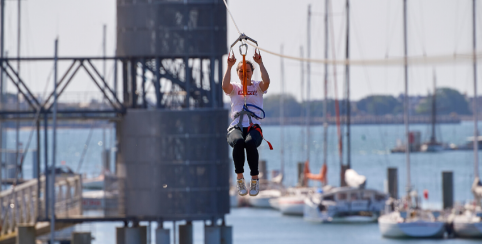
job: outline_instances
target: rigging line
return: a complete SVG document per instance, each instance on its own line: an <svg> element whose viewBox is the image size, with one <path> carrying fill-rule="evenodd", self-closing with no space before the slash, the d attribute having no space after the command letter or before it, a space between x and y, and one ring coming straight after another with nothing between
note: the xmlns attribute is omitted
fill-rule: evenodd
<svg viewBox="0 0 482 244"><path fill-rule="evenodd" d="M459 17L458 10L459 12L459 1L455 1L456 3L455 19L454 28L454 35L453 42L454 48L454 52L456 52L457 46L456 48L457 32L457 28Z"/></svg>
<svg viewBox="0 0 482 244"><path fill-rule="evenodd" d="M82 152L76 172L79 173L85 156L87 152L88 146L90 142L91 139L94 126L94 124L96 123L92 122L87 139Z"/></svg>
<svg viewBox="0 0 482 244"><path fill-rule="evenodd" d="M387 14L386 17L387 20L388 18L388 21L386 21L386 32L385 32L387 36L386 37L386 45L385 56L388 57L389 49L389 44L390 44L388 40L390 39L390 25L391 21L390 14L391 1L386 1L387 5L387 9L385 13Z"/></svg>
<svg viewBox="0 0 482 244"><path fill-rule="evenodd" d="M240 34L241 36L241 33L236 23L232 14L226 1L227 0L223 0L223 1L230 16L232 21L234 24L239 35Z"/></svg>
<svg viewBox="0 0 482 244"><path fill-rule="evenodd" d="M396 12L392 17L393 21L390 21L392 28L390 29L391 31L392 32L388 31L387 34L389 34L387 42L388 42L386 57L389 57L389 53L391 46L392 43L395 36L395 34L394 34L397 29L398 20L401 18L403 18L401 11L396 11Z"/></svg>
<svg viewBox="0 0 482 244"><path fill-rule="evenodd" d="M421 35L422 43L423 53L426 54L426 49L425 42L426 44L425 37L425 33L424 28L425 30L424 20L423 16L424 10L422 1L419 1L420 6L419 11L420 9L420 20L421 24L420 29L421 27Z"/></svg>
<svg viewBox="0 0 482 244"><path fill-rule="evenodd" d="M337 134L338 144L338 152L340 160L340 163L343 164L343 151L342 144L343 146L342 138L340 121L339 106L338 96L337 81L337 77L336 66L332 66L333 68L334 80L333 78L334 88L335 107ZM334 25L333 21L331 21L330 28L331 35L330 35L332 46L331 44L332 52L332 57L336 62L336 49L334 39L334 30L333 25ZM333 7L332 5L332 1L328 1L329 3L330 10L331 12Z"/></svg>
<svg viewBox="0 0 482 244"><path fill-rule="evenodd" d="M337 39L338 39L338 43L342 42L343 37L346 32L346 18L342 18L340 25L341 27L338 29L340 30L339 35ZM341 52L341 50L339 50L343 48L343 45L338 45L338 48L337 52ZM345 14L346 17L346 11L344 9L343 13ZM334 35L334 31L332 34Z"/></svg>
<svg viewBox="0 0 482 244"><path fill-rule="evenodd" d="M462 27L460 28L455 28L457 29L459 34L457 36L457 32L455 33L456 41L454 49L455 49L454 52L455 53L457 49L461 39L463 35L462 34L465 29L468 25L462 23L467 22L471 23L470 22L465 20L467 20L468 17L469 19L470 14L464 14L462 18L462 22L458 23L462 25ZM470 5L466 7L466 12L468 12L470 13L471 11L469 7Z"/></svg>
<svg viewBox="0 0 482 244"><path fill-rule="evenodd" d="M420 42L420 44L422 47L422 51L424 56L426 55L425 48L425 47L422 41L420 31L418 27L420 26L415 23L416 22L415 15L416 17L415 13L413 18L408 18L407 21L408 31L413 30L411 33L414 33L413 38L413 39L417 39L416 40L412 42L415 44L416 41ZM410 40L407 41L410 42ZM415 46L415 45L412 46L416 47Z"/></svg>
<svg viewBox="0 0 482 244"><path fill-rule="evenodd" d="M20 168L22 166L25 158L26 158L26 154L28 151L30 144L32 138L34 133L34 130L31 130L26 146L24 149L24 151L21 157L21 160L19 164ZM54 67L52 67L51 71L47 79L47 83L45 87L43 92L42 97L46 98L47 95L46 95L49 82L48 82L50 79L53 72ZM38 119L40 115L41 107L37 107L37 112L32 122L34 124Z"/></svg>
<svg viewBox="0 0 482 244"><path fill-rule="evenodd" d="M365 56L359 40L358 29L356 25L356 21L353 21L353 24L354 34L357 45L359 45L359 50L361 57L364 57ZM368 71L366 66L363 66L363 69L362 69L365 75L365 78L368 88L373 95L373 93L371 87L370 79ZM383 144L385 147L385 152L388 151L386 147L387 143L385 143L385 139L380 129L381 129L380 126L377 126L378 132ZM387 162L390 164L390 162L389 158L387 154L384 154ZM377 113L377 110L375 110L375 113Z"/></svg>
<svg viewBox="0 0 482 244"><path fill-rule="evenodd" d="M29 146L35 130L31 130L25 149L21 157L21 161L19 165L16 164L15 171L15 180L11 190L12 196L9 200L9 202L16 198L16 187L18 183L18 179L19 171L18 173L19 166L21 167L28 151ZM38 105L36 114L34 120L32 121L34 125L38 120L40 115L41 107L39 106ZM43 97L46 98L46 94L48 85L48 80L49 80L51 76L49 75L46 86L45 85ZM5 211L4 219L7 215L9 211ZM53 67L50 74L52 74L54 68Z"/></svg>

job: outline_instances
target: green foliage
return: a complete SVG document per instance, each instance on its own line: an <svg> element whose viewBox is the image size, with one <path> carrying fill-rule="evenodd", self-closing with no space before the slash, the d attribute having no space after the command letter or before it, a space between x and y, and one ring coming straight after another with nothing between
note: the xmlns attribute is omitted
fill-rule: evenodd
<svg viewBox="0 0 482 244"><path fill-rule="evenodd" d="M285 108L284 113L285 117L302 117L306 115L307 102L299 103L296 100L292 95L284 95L284 100ZM263 103L263 107L266 113L266 116L273 117L279 117L280 113L280 101L281 95L275 94L276 95L265 96ZM310 117L323 117L323 100L315 100L310 102ZM328 99L327 103L327 107L329 115L335 116L335 101L332 99ZM340 102L340 111L343 111L342 107L344 103Z"/></svg>
<svg viewBox="0 0 482 244"><path fill-rule="evenodd" d="M403 111L403 107L401 102L396 99L395 97L386 95L373 95L362 99L357 102L356 106L358 111L368 114L377 115L395 114Z"/></svg>
<svg viewBox="0 0 482 244"><path fill-rule="evenodd" d="M266 96L263 100L263 108L265 111L267 117L280 117L280 102L281 94L274 94L276 95ZM283 95L284 99L284 117L300 117L304 113L301 104L297 102L295 98L291 95Z"/></svg>
<svg viewBox="0 0 482 244"><path fill-rule="evenodd" d="M394 97L389 95L372 95L362 99L355 103L353 102L351 107L353 115L360 114L378 115L397 114L403 113L403 103ZM439 88L437 91L437 114L445 115L455 113L462 115L466 115L470 114L469 105L464 96L454 89L446 88ZM285 104L284 113L285 117L303 117L306 113L307 102L298 103L292 95L283 95ZM263 106L268 117L279 117L280 113L280 94L265 96ZM311 117L323 117L323 100L314 100L310 102L310 113ZM419 114L430 114L431 110L431 97L428 97L420 102L415 108L415 112ZM327 109L330 116L335 116L335 102L332 98L327 100ZM339 101L341 115L345 114L345 101Z"/></svg>
<svg viewBox="0 0 482 244"><path fill-rule="evenodd" d="M456 90L449 88L438 88L436 91L436 110L438 115L447 115L453 113L463 115L467 115L471 114L468 103L463 95ZM416 108L416 113L421 114L431 114L431 108L432 104L431 96L429 96L420 103Z"/></svg>

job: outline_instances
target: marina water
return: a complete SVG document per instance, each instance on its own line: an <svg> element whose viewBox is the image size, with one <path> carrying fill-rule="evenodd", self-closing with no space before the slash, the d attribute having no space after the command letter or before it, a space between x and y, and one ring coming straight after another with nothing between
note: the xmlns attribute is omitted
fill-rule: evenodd
<svg viewBox="0 0 482 244"><path fill-rule="evenodd" d="M234 243L304 243L308 244L323 243L344 243L356 241L357 243L433 243L441 240L393 240L382 238L379 232L377 224L316 224L305 222L300 217L284 216L274 210L264 210L248 208L236 208L227 217L227 224L234 227ZM351 131L352 145L352 168L367 178L367 187L383 191L387 168L393 167L398 169L399 196L405 195L406 175L405 154L392 154L388 151L396 145L396 141L404 137L404 125L353 125ZM429 200L422 200L423 207L440 210L442 199L441 175L443 171L452 171L454 175L454 201L462 203L473 199L470 189L473 179L473 151L446 151L438 153L411 153L411 175L413 187L421 194L425 188L429 193ZM88 147L80 172L91 177L98 175L101 170L101 152L105 143L108 149L115 145L113 129L105 129L105 142L103 129L93 129L91 141L86 145L90 128L58 129L57 166L63 162L74 170L77 170L83 147ZM296 163L306 161L305 145L305 126L285 126L285 185L294 186L296 181ZM272 152L264 142L260 147L260 159L267 161L269 171L279 169L280 155L280 126L263 126L264 137L274 145ZM439 141L460 145L465 144L468 137L473 135L473 122L463 122L459 124L443 124L437 126L437 137ZM340 159L338 155L336 126L329 126L328 159L328 184L339 186ZM90 231L95 238L92 243L103 244L115 244L115 226L122 226L122 223L94 223L78 225L77 230ZM312 172L317 173L322 166L322 126L311 126L310 167ZM430 125L410 125L410 130L419 130L422 134L422 141L429 140ZM32 156L30 152L26 157L23 174L25 178L32 178ZM194 222L195 243L203 243L202 223ZM15 144L15 130L6 130L7 148L13 149ZM479 240L447 239L443 243L479 243ZM25 145L31 130L23 129L20 133L20 141ZM245 164L245 178L249 178L249 166ZM35 148L35 135L30 147ZM172 223L166 223L165 228L172 228ZM42 172L44 155L41 151ZM482 123L479 123L479 131L482 131ZM49 142L51 142L51 131L49 131ZM40 142L43 143L43 132ZM112 170L114 165L112 160L111 165ZM481 151L478 158L482 158Z"/></svg>

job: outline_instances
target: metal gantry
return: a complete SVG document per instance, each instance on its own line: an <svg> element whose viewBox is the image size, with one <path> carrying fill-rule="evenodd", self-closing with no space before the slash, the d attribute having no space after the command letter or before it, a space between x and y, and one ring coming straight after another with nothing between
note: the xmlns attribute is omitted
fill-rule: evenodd
<svg viewBox="0 0 482 244"><path fill-rule="evenodd" d="M73 81L77 73L82 69L87 73L91 80L102 94L109 107L108 109L87 109L75 108L65 109L59 108L60 119L97 118L104 118L113 117L124 114L129 108L164 109L202 108L204 107L218 108L223 106L220 80L222 76L221 57L213 58L137 57L130 58L120 57L58 57L59 62L69 62L70 64L66 70L59 73L58 94L60 98L66 89ZM23 115L20 119L33 119L36 112L40 109L41 114L51 114L53 105L53 92L52 90L44 101L35 95L27 84L33 82L27 82L19 74L11 62L54 61L53 57L38 58L8 58L0 59L2 72L7 76L5 82L12 82L22 95L29 106L29 110L12 110L0 109L0 114L3 120L16 119L14 115ZM113 83L109 84L93 63L100 60L110 60L115 62L114 68L120 65L122 69L122 93L119 95L116 74ZM149 90L153 90L153 96L149 96Z"/></svg>

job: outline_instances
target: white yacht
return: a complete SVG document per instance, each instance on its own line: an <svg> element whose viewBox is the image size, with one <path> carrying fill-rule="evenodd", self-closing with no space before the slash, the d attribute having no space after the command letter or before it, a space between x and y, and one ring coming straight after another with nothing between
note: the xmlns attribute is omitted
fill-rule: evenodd
<svg viewBox="0 0 482 244"><path fill-rule="evenodd" d="M261 190L258 195L254 197L250 197L248 201L250 206L258 208L271 208L270 201L272 199L276 199L280 197L282 195L281 190L275 189L269 189L265 190Z"/></svg>
<svg viewBox="0 0 482 244"><path fill-rule="evenodd" d="M302 216L303 214L305 199L316 192L316 188L302 187L296 187L292 188L287 188L287 195L278 198L277 204L281 213L287 215L297 215Z"/></svg>
<svg viewBox="0 0 482 244"><path fill-rule="evenodd" d="M304 219L313 222L375 222L384 208L388 195L382 192L370 189L364 189L349 187L337 187L324 192L314 194L310 197L305 199L304 212Z"/></svg>
<svg viewBox="0 0 482 244"><path fill-rule="evenodd" d="M395 211L381 216L378 220L379 228L383 237L396 238L442 238L445 231L445 223L437 220L433 213L430 211L425 211L418 209L409 209L406 211Z"/></svg>
<svg viewBox="0 0 482 244"><path fill-rule="evenodd" d="M482 136L480 136L478 132L477 95L477 73L476 71L477 67L476 58L473 61L473 83L474 87L473 92L474 92L473 107L473 137L468 139L472 142L473 155L474 157L474 180L471 189L474 196L474 203L470 205L466 205L465 209L453 217L453 227L455 235L463 237L474 238L482 238L482 220L481 222L482 214L481 208L482 204L481 202L482 196L482 183L480 182L479 173L478 160L479 149L482 149ZM473 1L473 14L472 18L473 22L473 51L476 51L476 11L476 1ZM470 149L470 146L466 147Z"/></svg>
<svg viewBox="0 0 482 244"><path fill-rule="evenodd" d="M475 199L474 203L470 204L466 204L461 210L454 209L454 213L449 217L449 222L453 224L453 229L456 236L468 238L482 238L482 209L480 205L480 200L482 197L482 186L478 177L476 177L472 186L472 191L474 195Z"/></svg>
<svg viewBox="0 0 482 244"><path fill-rule="evenodd" d="M408 63L404 62L404 69L404 111L405 143L404 151L406 160L407 194L406 198L401 200L401 206L394 207L378 218L379 228L383 237L394 238L402 238L406 237L421 238L438 238L443 236L445 229L445 223L437 219L432 212L421 210L418 205L418 197L415 191L410 192L410 189L413 189L411 184L410 161L411 143L414 139L409 130L409 115L408 110L409 106L408 97ZM407 44L407 16L406 11L404 11L403 17L404 31L404 56L406 59L408 53ZM407 2L403 1L404 10L405 10ZM411 202L415 199L415 205Z"/></svg>
<svg viewBox="0 0 482 244"><path fill-rule="evenodd" d="M347 169L345 172L345 181L348 187L337 187L325 186L320 193L314 194L305 200L304 213L304 219L313 222L375 222L379 216L381 211L384 209L386 200L388 199L388 195L379 191L371 189L364 189L366 184L366 177L358 174L354 169Z"/></svg>

